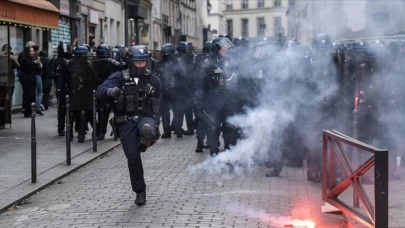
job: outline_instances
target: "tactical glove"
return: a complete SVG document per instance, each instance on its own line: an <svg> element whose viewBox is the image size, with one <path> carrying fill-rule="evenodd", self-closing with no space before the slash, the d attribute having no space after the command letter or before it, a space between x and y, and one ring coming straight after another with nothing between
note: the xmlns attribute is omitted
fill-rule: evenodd
<svg viewBox="0 0 405 228"><path fill-rule="evenodd" d="M110 88L107 93L109 93L107 94L111 97L117 98L121 95L122 91L122 90L116 87L112 87L114 88Z"/></svg>

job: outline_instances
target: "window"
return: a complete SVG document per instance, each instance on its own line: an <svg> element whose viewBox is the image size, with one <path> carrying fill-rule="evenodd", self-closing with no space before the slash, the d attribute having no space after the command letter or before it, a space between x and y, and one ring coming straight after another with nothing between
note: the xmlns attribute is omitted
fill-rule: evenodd
<svg viewBox="0 0 405 228"><path fill-rule="evenodd" d="M264 17L260 17L262 18L257 18L257 29L258 27L257 34L260 38L261 37L265 36L265 22Z"/></svg>
<svg viewBox="0 0 405 228"><path fill-rule="evenodd" d="M257 0L257 7L260 8L264 8L264 0Z"/></svg>
<svg viewBox="0 0 405 228"><path fill-rule="evenodd" d="M227 2L226 9L229 10L233 9L232 0L227 0Z"/></svg>
<svg viewBox="0 0 405 228"><path fill-rule="evenodd" d="M248 37L249 33L248 35L248 19L242 19L242 37Z"/></svg>
<svg viewBox="0 0 405 228"><path fill-rule="evenodd" d="M247 9L248 7L248 0L242 0L242 9Z"/></svg>
<svg viewBox="0 0 405 228"><path fill-rule="evenodd" d="M231 20L227 20L227 34L229 34L232 38L233 36L233 21Z"/></svg>
<svg viewBox="0 0 405 228"><path fill-rule="evenodd" d="M280 7L281 5L281 0L274 0L274 7Z"/></svg>

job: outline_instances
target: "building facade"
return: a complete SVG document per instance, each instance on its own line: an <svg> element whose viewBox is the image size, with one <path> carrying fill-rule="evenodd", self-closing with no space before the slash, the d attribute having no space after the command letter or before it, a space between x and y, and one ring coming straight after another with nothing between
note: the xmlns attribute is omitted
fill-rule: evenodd
<svg viewBox="0 0 405 228"><path fill-rule="evenodd" d="M197 13L196 9L197 5L196 0L180 0L181 23L181 41L188 41L192 42L195 47L199 44L197 34Z"/></svg>
<svg viewBox="0 0 405 228"><path fill-rule="evenodd" d="M351 1L347 0L337 1L321 1L295 0L290 2L287 13L291 32L300 42L310 44L314 36L319 33L325 33L331 36L332 40L348 39L352 39L402 34L405 30L405 25L402 12L405 10L405 2L400 0L386 1Z"/></svg>
<svg viewBox="0 0 405 228"><path fill-rule="evenodd" d="M211 30L208 25L208 9L209 9L213 8L209 0L203 0L201 1L196 1L196 14L197 18L196 22L197 34L197 42L195 45L198 49L202 49L203 46L205 42L212 39Z"/></svg>
<svg viewBox="0 0 405 228"><path fill-rule="evenodd" d="M104 43L108 45L113 47L118 44L124 44L124 21L123 4L123 0L105 0L105 16L103 24L103 30L104 30L102 39Z"/></svg>
<svg viewBox="0 0 405 228"><path fill-rule="evenodd" d="M225 32L232 37L241 37L252 38L261 37L278 36L284 32L280 32L280 28L287 30L287 22L286 13L288 2L287 0L226 0L226 8L223 12L225 23Z"/></svg>
<svg viewBox="0 0 405 228"><path fill-rule="evenodd" d="M208 14L207 18L209 27L209 29L212 33L211 39L215 39L219 34L223 34L227 33L225 16L224 18L223 12L226 8L226 1L224 0L208 0L209 4L211 5L210 10L208 10Z"/></svg>

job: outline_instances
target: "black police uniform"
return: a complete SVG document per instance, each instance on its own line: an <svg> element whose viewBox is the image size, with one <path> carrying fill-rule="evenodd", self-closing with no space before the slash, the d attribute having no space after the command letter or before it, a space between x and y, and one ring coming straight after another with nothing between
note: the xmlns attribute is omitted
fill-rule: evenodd
<svg viewBox="0 0 405 228"><path fill-rule="evenodd" d="M161 84L159 78L151 74L147 69L140 73L135 70L131 71L131 63L130 68L121 72L117 72L110 76L97 90L97 97L104 102L115 103L114 113L115 111L115 123L118 128L119 136L121 140L124 152L127 158L132 188L137 194L136 204L141 205L145 204L146 200L145 192L146 188L143 169L140 152L144 152L158 138L157 123L157 117L159 114L161 94ZM134 54L132 58L146 58L144 53L149 51L142 46L133 46L129 51Z"/></svg>
<svg viewBox="0 0 405 228"><path fill-rule="evenodd" d="M227 82L227 77L224 72L228 59L226 57L222 57L218 54L214 54L208 59L200 63L197 73L198 78L195 82L194 106L197 108L196 112L197 118L206 122L208 126L208 147L209 145L211 155L218 154L220 145L219 138L222 126L223 135L230 131L223 128L229 126L226 122L229 112L228 100L229 92L226 84ZM229 44L233 44L227 38L219 38L213 41L218 42L222 39L227 39L224 43ZM216 53L220 50L219 46L215 51ZM197 148L201 146L197 144ZM228 136L224 136L225 139Z"/></svg>
<svg viewBox="0 0 405 228"><path fill-rule="evenodd" d="M176 99L178 100L182 100L185 98L177 96L177 89L182 90L177 86L180 84L179 80L183 77L184 73L182 72L178 58L173 56L174 50L174 46L170 44L165 44L162 49L162 53L165 53L162 58L159 65L160 67L160 77L162 85L163 104L162 105L162 121L164 133L162 134L162 138L167 138L171 137L170 116L170 108L177 114L175 108ZM181 136L182 132L179 132L182 126L180 124L176 125L176 122L173 126L173 130Z"/></svg>
<svg viewBox="0 0 405 228"><path fill-rule="evenodd" d="M56 80L57 93L58 101L58 124L57 124L59 136L65 136L65 128L66 106L66 97L69 93L69 86L68 86L72 70L72 65L71 56L72 58L71 45L66 42L61 42L58 46L58 55L52 65L52 70L55 74Z"/></svg>
<svg viewBox="0 0 405 228"><path fill-rule="evenodd" d="M181 41L178 46L177 49L180 55L181 62L183 66L184 76L182 80L178 82L178 88L182 88L179 90L178 96L185 98L177 101L176 104L176 111L174 123L181 126L183 122L183 118L185 117L187 129L184 133L186 135L194 135L194 130L193 103L191 98L193 93L193 87L192 83L195 72L195 57L193 53L194 49L192 42Z"/></svg>

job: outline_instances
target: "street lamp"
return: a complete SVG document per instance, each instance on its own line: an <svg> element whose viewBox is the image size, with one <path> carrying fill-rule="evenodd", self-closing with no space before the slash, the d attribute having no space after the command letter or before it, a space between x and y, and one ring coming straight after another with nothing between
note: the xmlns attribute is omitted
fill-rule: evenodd
<svg viewBox="0 0 405 228"><path fill-rule="evenodd" d="M209 0L207 0L207 10L209 14L211 10L212 9L212 5L211 5Z"/></svg>

